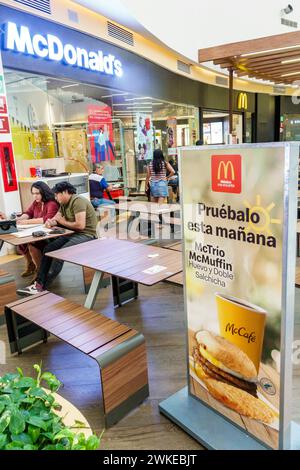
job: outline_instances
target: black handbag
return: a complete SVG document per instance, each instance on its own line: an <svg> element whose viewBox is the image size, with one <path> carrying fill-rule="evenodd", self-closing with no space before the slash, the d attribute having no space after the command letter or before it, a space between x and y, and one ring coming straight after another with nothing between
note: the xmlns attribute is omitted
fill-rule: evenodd
<svg viewBox="0 0 300 470"><path fill-rule="evenodd" d="M16 220L0 220L0 234L6 234L13 233L18 231L16 225Z"/></svg>

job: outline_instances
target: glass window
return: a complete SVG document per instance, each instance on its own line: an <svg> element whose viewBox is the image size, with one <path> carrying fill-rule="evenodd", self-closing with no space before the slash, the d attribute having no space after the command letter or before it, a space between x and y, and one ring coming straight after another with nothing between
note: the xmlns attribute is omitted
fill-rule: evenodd
<svg viewBox="0 0 300 470"><path fill-rule="evenodd" d="M131 188L138 188L139 184L138 178L145 175L148 161L152 158L154 149L161 148L166 156L176 156L178 146L193 145L199 137L198 109L191 106L170 103L146 96L138 96L127 92L90 85L64 79L54 78L6 69L5 74L9 110L15 154L19 175L29 177L29 167L35 166L36 160L58 158L55 165L63 171L72 172L90 172L93 162L102 162L105 167L105 176L110 180L123 180L125 185Z"/></svg>
<svg viewBox="0 0 300 470"><path fill-rule="evenodd" d="M224 144L228 142L229 128L229 114L225 112L217 111L203 110L203 140L205 145L218 144ZM243 114L233 114L233 129L232 131L233 143L243 143Z"/></svg>

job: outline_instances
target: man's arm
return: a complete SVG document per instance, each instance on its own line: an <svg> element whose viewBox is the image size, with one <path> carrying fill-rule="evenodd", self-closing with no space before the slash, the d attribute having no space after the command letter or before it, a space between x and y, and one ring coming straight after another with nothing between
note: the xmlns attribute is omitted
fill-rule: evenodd
<svg viewBox="0 0 300 470"><path fill-rule="evenodd" d="M81 231L85 229L86 225L86 211L82 211L75 214L75 220L74 222L70 222L65 219L61 214L60 212L57 213L54 218L58 224L62 225L67 228L71 230L77 231Z"/></svg>

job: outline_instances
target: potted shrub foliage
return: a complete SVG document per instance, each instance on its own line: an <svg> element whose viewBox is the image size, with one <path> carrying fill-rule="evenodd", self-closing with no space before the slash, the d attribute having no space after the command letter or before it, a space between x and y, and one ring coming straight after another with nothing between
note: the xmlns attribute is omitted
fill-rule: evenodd
<svg viewBox="0 0 300 470"><path fill-rule="evenodd" d="M18 367L16 373L10 373L0 377L0 450L97 450L99 446L101 437L92 434L87 437L79 428L86 426L77 420L71 427L64 424L64 419L55 412L61 407L55 399L54 393L59 390L61 383L51 372L42 372L41 366L37 364L33 366L36 372L36 378L24 376L23 371ZM40 385L44 382L50 390L47 390Z"/></svg>

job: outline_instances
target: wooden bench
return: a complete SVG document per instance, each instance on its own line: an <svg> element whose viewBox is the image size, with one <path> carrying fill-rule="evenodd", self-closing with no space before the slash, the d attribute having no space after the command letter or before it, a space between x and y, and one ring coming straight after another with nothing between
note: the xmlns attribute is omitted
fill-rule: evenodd
<svg viewBox="0 0 300 470"><path fill-rule="evenodd" d="M3 270L0 269L0 325L5 324L4 309L5 305L17 299L18 297L16 291L16 286L14 277Z"/></svg>
<svg viewBox="0 0 300 470"><path fill-rule="evenodd" d="M27 347L41 340L45 342L48 334L52 334L97 361L100 368L100 373L102 388L103 406L106 426L109 427L118 421L126 414L138 405L149 395L146 350L145 341L143 335L132 328L110 319L101 314L86 308L52 293L46 291L39 294L21 299L6 306L5 313L11 353L21 353L23 348Z"/></svg>

